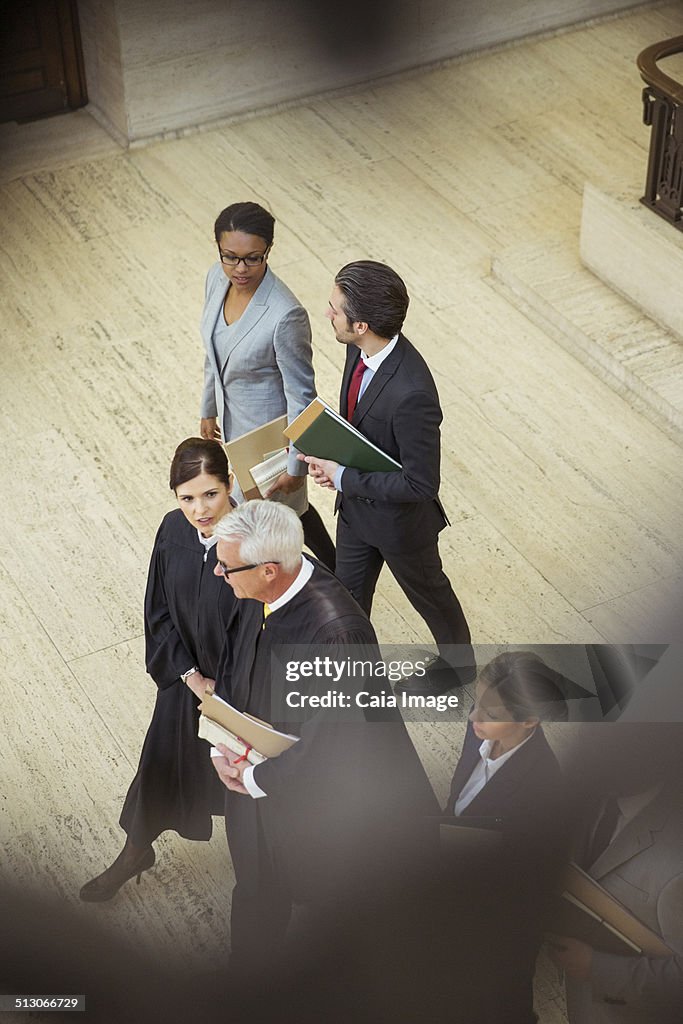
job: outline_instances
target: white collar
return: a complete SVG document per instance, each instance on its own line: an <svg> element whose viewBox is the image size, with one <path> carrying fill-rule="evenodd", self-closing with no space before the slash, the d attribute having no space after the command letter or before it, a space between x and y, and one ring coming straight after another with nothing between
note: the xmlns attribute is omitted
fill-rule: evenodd
<svg viewBox="0 0 683 1024"><path fill-rule="evenodd" d="M536 729L534 729L527 738L505 753L494 759L489 757L495 741L488 740L484 740L479 747L479 753L481 758L485 765L488 775L493 774L531 739Z"/></svg>
<svg viewBox="0 0 683 1024"><path fill-rule="evenodd" d="M371 369L373 373L377 371L381 364L391 353L395 347L399 337L398 332L389 342L386 346L377 353L371 356L366 356L361 349L361 358L367 368Z"/></svg>
<svg viewBox="0 0 683 1024"><path fill-rule="evenodd" d="M268 605L271 613L277 610L293 599L299 591L301 591L312 575L314 568L312 563L302 555L302 563L297 576L287 590L278 598Z"/></svg>
<svg viewBox="0 0 683 1024"><path fill-rule="evenodd" d="M218 542L218 537L215 533L208 537L204 537L198 529L197 531L198 537L200 542L204 547L207 552Z"/></svg>

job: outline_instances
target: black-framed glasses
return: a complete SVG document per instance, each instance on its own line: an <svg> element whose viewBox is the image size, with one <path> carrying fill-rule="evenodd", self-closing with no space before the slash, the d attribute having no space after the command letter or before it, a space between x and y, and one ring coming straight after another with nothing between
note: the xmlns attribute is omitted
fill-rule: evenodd
<svg viewBox="0 0 683 1024"><path fill-rule="evenodd" d="M234 255L224 254L219 248L219 253L220 259L223 264L234 268L238 266L240 262L244 263L246 267L255 267L261 265L268 255L268 250L261 254L256 255L252 254L245 257L239 257Z"/></svg>
<svg viewBox="0 0 683 1024"><path fill-rule="evenodd" d="M220 568L222 574L226 576L230 574L234 574L252 569L262 565L271 564L280 564L280 562L276 560L270 560L241 566L233 568L229 567L219 560L217 564Z"/></svg>

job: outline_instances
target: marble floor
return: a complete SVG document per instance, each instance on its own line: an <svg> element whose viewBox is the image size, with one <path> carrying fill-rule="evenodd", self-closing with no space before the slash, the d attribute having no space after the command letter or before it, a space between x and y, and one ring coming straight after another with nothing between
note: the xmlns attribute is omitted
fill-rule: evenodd
<svg viewBox="0 0 683 1024"><path fill-rule="evenodd" d="M113 859L122 841L116 820L134 770L155 694L144 672L141 606L148 557L159 519L173 504L165 482L175 444L197 430L202 361L198 328L205 272L215 257L211 226L218 211L233 200L254 199L271 207L278 221L271 263L311 312L319 393L335 402L343 356L323 315L334 273L347 260L370 257L391 263L406 280L412 299L405 331L433 367L444 409L442 497L452 524L442 535L443 560L479 643L554 644L658 640L658 617L683 577L680 448L519 311L491 282L491 260L517 244L577 249L583 184L641 194L649 133L643 125L635 56L646 44L681 32L680 7L671 3L549 38L533 40L409 77L217 130L125 152L84 121L87 113L29 126L10 132L12 152L1 160L0 347L0 635L4 870L24 884L46 886L87 917L105 914L114 932L184 963L221 962L228 940L226 922L231 882L222 830L206 845L162 837L156 869L105 907L76 907L79 886ZM374 624L383 643L428 642L430 638L387 573L381 577ZM445 792L458 749L436 729L415 730L440 796ZM547 964L539 979L539 1010L543 1024L564 1021L561 992ZM331 501L318 493L313 499L332 529Z"/></svg>

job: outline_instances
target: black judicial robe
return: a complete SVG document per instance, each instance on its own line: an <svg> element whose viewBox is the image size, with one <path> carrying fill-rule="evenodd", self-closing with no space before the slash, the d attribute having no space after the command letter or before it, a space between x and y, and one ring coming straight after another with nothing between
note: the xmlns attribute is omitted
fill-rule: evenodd
<svg viewBox="0 0 683 1024"><path fill-rule="evenodd" d="M238 708L301 738L285 753L256 767L253 778L268 796L258 799L227 791L226 827L237 880L235 893L239 898L262 891L264 884L273 885L293 903L344 898L344 892L377 891L377 885L390 886L393 875L397 880L407 859L412 859L424 815L438 813L435 797L397 709L377 712L355 708L341 713L317 709L298 712L306 719L298 722L273 720L271 654L289 661L322 652L335 659L379 660L380 654L372 624L346 589L327 569L314 562L313 575L300 592L263 622L263 604L249 600L239 600L234 631L219 668L218 691ZM347 679L342 683L313 677L289 686L308 693L344 688L345 692L381 690L383 681L373 683L366 678ZM233 911L233 947L237 939Z"/></svg>
<svg viewBox="0 0 683 1024"><path fill-rule="evenodd" d="M206 554L195 530L179 508L165 515L156 538L149 569L144 608L147 670L159 688L150 725L143 746L138 769L125 800L119 823L135 845L142 846L152 842L165 830L174 830L187 839L209 840L212 830L211 813L222 813L223 789L211 765L208 743L197 736L198 698L178 677L195 664L207 678L215 678L228 620L235 609L234 592L213 571L217 561L215 545Z"/></svg>

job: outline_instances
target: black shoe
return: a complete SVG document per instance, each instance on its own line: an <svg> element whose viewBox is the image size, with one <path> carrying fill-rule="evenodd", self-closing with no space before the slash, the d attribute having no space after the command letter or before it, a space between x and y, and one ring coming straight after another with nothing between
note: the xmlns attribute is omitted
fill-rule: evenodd
<svg viewBox="0 0 683 1024"><path fill-rule="evenodd" d="M448 664L442 657L434 657L432 661L428 663L425 674L421 675L413 674L402 679L395 684L395 691L418 695L432 695L437 696L472 682L476 679L477 673L476 665L470 665L455 667Z"/></svg>
<svg viewBox="0 0 683 1024"><path fill-rule="evenodd" d="M111 899L130 878L136 876L139 885L142 872L151 868L155 862L155 852L151 845L141 848L136 848L127 841L124 848L110 867L84 885L81 889L79 895L81 900L88 902L103 902Z"/></svg>

